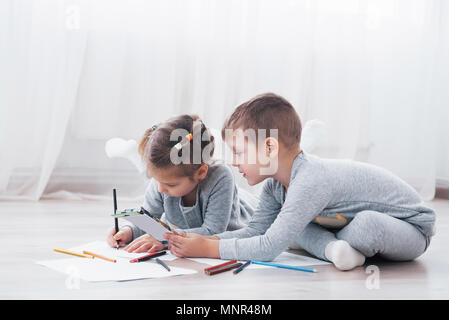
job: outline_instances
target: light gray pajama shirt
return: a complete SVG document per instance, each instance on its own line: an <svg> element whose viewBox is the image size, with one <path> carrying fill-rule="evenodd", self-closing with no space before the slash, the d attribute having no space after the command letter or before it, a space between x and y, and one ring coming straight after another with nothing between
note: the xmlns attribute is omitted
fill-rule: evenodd
<svg viewBox="0 0 449 320"><path fill-rule="evenodd" d="M435 212L425 205L415 190L399 178L386 170L369 164L348 160L340 160L324 159L301 152L295 159L292 167L290 183L287 194L281 183L271 178L265 181L258 206L251 220L247 226L238 230L225 232L217 235L220 239L219 247L221 259L260 260L268 261L272 260L291 245L296 243L315 256L325 260L324 248L331 241L339 239L346 240L353 247L368 257L378 253L389 259L398 260L414 259L425 251L434 232ZM348 218L349 223L335 234L312 221L317 216L335 217L336 212Z"/></svg>
<svg viewBox="0 0 449 320"><path fill-rule="evenodd" d="M233 173L230 167L217 162L210 165L208 171L206 178L199 183L196 196L196 204L191 207L187 207L183 206L181 197L173 197L159 192L156 181L151 179L145 193L143 207L150 213L166 222L177 227L175 230L189 233L197 233L203 235L211 235L223 232L227 230L235 230L244 227L249 221L257 204L258 198L242 190L238 189L235 183ZM129 222L124 224L130 226L133 232L133 239L134 239L146 233Z"/></svg>

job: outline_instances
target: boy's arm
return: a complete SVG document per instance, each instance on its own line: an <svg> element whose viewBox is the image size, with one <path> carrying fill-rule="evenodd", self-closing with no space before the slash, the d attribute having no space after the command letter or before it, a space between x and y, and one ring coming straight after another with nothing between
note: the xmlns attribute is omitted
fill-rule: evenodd
<svg viewBox="0 0 449 320"><path fill-rule="evenodd" d="M243 238L253 237L254 236L264 234L265 232L275 220L282 207L281 203L278 202L274 196L274 190L273 179L268 179L264 184L259 198L260 200L254 213L252 216L250 221L246 227L236 230L224 232L214 235L220 239Z"/></svg>
<svg viewBox="0 0 449 320"><path fill-rule="evenodd" d="M326 187L326 181L321 177L316 176L314 177L301 177L300 180L291 183L286 200L279 214L276 219L268 229L265 234L243 239L220 239L218 246L219 254L222 259L257 260L269 261L272 260L288 247L301 233L307 225L316 216L326 207L331 198L331 190ZM217 243L211 243L215 240L208 240L207 245L210 255L216 254L217 247Z"/></svg>
<svg viewBox="0 0 449 320"><path fill-rule="evenodd" d="M260 196L260 201L257 209L253 215L251 220L247 226L241 229L232 231L228 231L211 236L202 236L194 234L188 234L184 236L180 236L167 234L166 240L170 240L174 248L172 248L172 252L180 256L189 257L199 257L220 258L219 244L225 239L237 237L240 238L246 238L262 234L266 231L276 218L281 208L281 203L278 202L274 196L274 188L272 179L268 179L265 183Z"/></svg>

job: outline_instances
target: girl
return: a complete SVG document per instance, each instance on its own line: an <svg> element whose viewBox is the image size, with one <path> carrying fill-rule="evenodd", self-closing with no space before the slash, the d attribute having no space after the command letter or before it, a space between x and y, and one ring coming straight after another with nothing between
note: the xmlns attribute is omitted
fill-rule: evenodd
<svg viewBox="0 0 449 320"><path fill-rule="evenodd" d="M251 199L249 192L246 202L238 195L245 191L237 189L231 169L212 160L214 149L214 138L199 118L194 115L181 115L151 128L146 131L139 145L139 153L142 157L146 167L147 175L151 180L146 191L143 207L152 214L170 225L172 229L186 233L194 233L204 235L211 235L244 227L252 215L255 198ZM165 245L128 222L115 234L115 228L110 229L107 236L107 243L114 248L118 240L121 246L130 243L123 248L129 252L149 252L162 250Z"/></svg>

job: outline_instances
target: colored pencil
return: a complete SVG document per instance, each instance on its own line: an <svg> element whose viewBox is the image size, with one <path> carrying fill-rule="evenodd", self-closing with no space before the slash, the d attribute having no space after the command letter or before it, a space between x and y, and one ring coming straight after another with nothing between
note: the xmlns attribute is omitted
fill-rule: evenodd
<svg viewBox="0 0 449 320"><path fill-rule="evenodd" d="M252 263L255 264L268 266L282 268L296 270L315 273L318 271L315 269L306 268L295 266L284 265L278 264L265 262L257 261L252 260Z"/></svg>
<svg viewBox="0 0 449 320"><path fill-rule="evenodd" d="M213 269L220 268L224 266L226 266L237 262L237 260L231 260L229 261L228 261L224 263L217 265L205 268L204 271L209 271Z"/></svg>
<svg viewBox="0 0 449 320"><path fill-rule="evenodd" d="M159 252L151 253L141 257L135 258L129 261L130 262L132 263L137 262L145 261L150 259L156 257L166 254L166 252L165 251L161 251Z"/></svg>
<svg viewBox="0 0 449 320"><path fill-rule="evenodd" d="M161 265L166 269L169 271L171 271L169 267L161 260L158 258L156 258L155 261Z"/></svg>
<svg viewBox="0 0 449 320"><path fill-rule="evenodd" d="M208 270L204 272L208 275L213 275L230 270L242 266L242 263L232 263L234 264L229 264L222 267L209 270Z"/></svg>
<svg viewBox="0 0 449 320"><path fill-rule="evenodd" d="M98 258L108 261L115 263L116 263L116 260L115 259L111 259L100 255L98 254L87 251L84 250L83 253Z"/></svg>
<svg viewBox="0 0 449 320"><path fill-rule="evenodd" d="M87 258L94 258L94 257L90 255L82 254L75 252L70 251L56 248L52 249L57 252L63 253L80 257Z"/></svg>
<svg viewBox="0 0 449 320"><path fill-rule="evenodd" d="M248 260L247 262L239 267L233 271L234 274L238 274L240 272L245 268L251 264L251 260Z"/></svg>

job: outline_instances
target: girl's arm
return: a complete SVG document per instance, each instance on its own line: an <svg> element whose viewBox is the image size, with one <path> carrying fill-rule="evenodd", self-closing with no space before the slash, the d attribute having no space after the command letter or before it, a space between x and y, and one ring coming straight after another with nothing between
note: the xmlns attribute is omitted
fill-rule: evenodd
<svg viewBox="0 0 449 320"><path fill-rule="evenodd" d="M162 195L158 192L156 183L152 178L145 192L143 207L149 212L153 215L159 218L161 217L164 210L164 203ZM131 241L147 233L130 222L125 220L124 226L130 227L132 231L132 237Z"/></svg>
<svg viewBox="0 0 449 320"><path fill-rule="evenodd" d="M206 211L202 213L203 218L203 222L200 227L175 230L185 233L194 233L207 236L220 233L226 230L231 218L233 207L234 185L233 176L226 170L226 174L221 176L212 188L207 199Z"/></svg>

